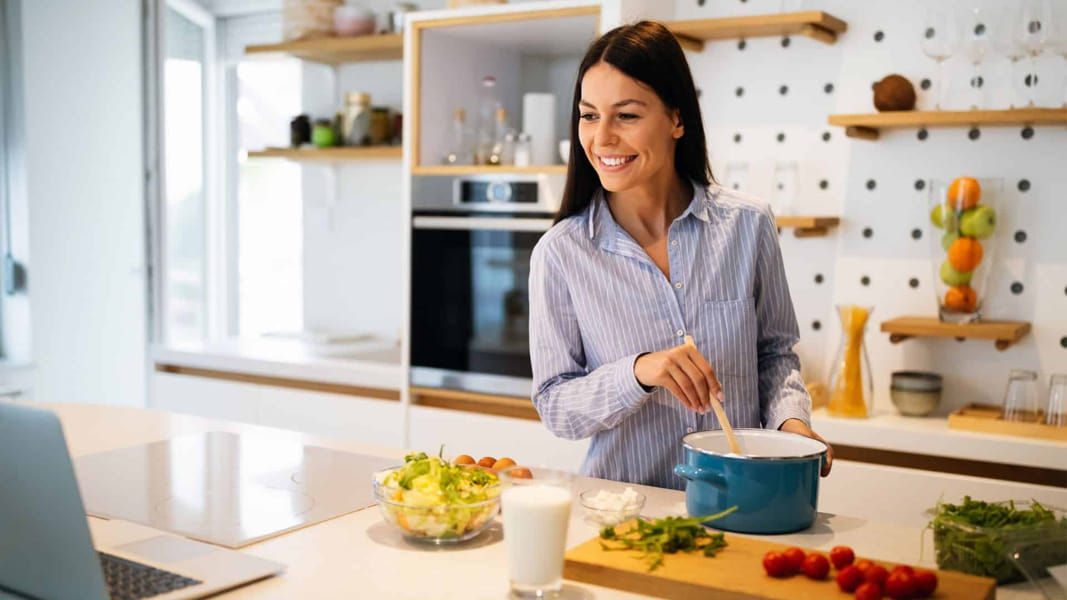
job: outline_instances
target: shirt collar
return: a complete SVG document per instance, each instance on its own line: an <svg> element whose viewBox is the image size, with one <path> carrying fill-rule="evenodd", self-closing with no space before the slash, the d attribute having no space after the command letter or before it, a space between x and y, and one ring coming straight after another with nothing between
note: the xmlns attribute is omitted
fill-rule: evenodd
<svg viewBox="0 0 1067 600"><path fill-rule="evenodd" d="M595 241L598 247L605 249L613 248L615 236L614 232L620 228L611 215L602 188L598 188L590 203L588 221L588 232L590 239ZM708 204L711 200L709 189L696 181L692 182L693 196L690 203L683 212L676 220L681 220L690 215L704 222L710 222L710 217Z"/></svg>

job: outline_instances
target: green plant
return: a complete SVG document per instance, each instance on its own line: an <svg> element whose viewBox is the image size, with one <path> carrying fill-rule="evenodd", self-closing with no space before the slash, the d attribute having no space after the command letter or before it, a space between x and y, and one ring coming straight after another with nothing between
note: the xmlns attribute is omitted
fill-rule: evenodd
<svg viewBox="0 0 1067 600"><path fill-rule="evenodd" d="M699 550L707 557L712 557L728 545L722 533L711 534L700 523L724 517L738 508L735 506L712 516L687 518L677 517L667 517L650 521L638 518L634 526L627 529L622 533L617 533L615 527L605 527L600 533L601 545L604 550L642 550L642 558L648 562L650 572L663 565L663 556L681 551L688 552ZM602 540L612 541L615 545L609 545Z"/></svg>

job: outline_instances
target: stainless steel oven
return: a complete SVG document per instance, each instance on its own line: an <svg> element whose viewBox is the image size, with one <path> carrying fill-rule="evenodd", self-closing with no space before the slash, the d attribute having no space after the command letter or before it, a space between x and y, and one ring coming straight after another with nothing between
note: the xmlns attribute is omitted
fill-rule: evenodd
<svg viewBox="0 0 1067 600"><path fill-rule="evenodd" d="M418 178L413 189L411 291L411 385L528 397L531 390L528 327L529 310L528 283L531 251L551 223L558 206L558 183L543 175L517 176L494 175L452 179L433 177Z"/></svg>

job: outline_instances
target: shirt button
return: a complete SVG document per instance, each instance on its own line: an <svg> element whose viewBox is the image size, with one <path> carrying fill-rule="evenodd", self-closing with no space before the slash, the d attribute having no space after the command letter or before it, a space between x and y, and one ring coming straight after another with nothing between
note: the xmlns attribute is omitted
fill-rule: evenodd
<svg viewBox="0 0 1067 600"><path fill-rule="evenodd" d="M678 245L678 241L675 239L670 241L672 246L676 246Z"/></svg>
<svg viewBox="0 0 1067 600"><path fill-rule="evenodd" d="M680 282L676 282L675 285L676 289L678 289L682 288L683 284Z"/></svg>
<svg viewBox="0 0 1067 600"><path fill-rule="evenodd" d="M684 335L684 331L680 329L676 331L676 335L679 337L681 337Z"/></svg>

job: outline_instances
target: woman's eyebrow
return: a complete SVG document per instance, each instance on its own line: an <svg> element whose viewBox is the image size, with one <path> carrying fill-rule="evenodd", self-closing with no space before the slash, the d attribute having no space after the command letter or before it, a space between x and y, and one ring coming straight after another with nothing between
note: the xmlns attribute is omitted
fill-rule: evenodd
<svg viewBox="0 0 1067 600"><path fill-rule="evenodd" d="M635 104L643 106L648 106L645 102L635 99L627 99L614 103L612 106L613 108L617 108L631 104ZM584 100L580 100L579 104L591 108L596 109L596 106L589 102L583 99Z"/></svg>

